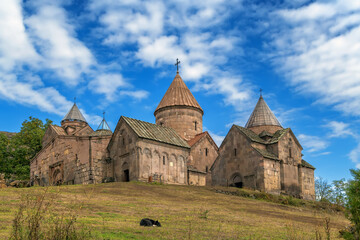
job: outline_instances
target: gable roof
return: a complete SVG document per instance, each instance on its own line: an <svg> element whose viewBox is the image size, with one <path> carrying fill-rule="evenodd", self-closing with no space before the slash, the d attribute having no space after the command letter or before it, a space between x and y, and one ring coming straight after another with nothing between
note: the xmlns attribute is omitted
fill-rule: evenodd
<svg viewBox="0 0 360 240"><path fill-rule="evenodd" d="M190 148L190 147L187 142L178 135L174 129L158 125L127 117L121 116L120 120L123 119L130 127L135 133L138 137L164 143L173 145L186 148Z"/></svg>
<svg viewBox="0 0 360 240"><path fill-rule="evenodd" d="M274 160L279 160L279 158L274 154L266 150L257 148L255 147L251 147L254 149L259 153L265 158L271 159Z"/></svg>
<svg viewBox="0 0 360 240"><path fill-rule="evenodd" d="M187 106L192 107L198 109L203 113L202 109L189 89L184 82L179 74L180 73L177 73L173 81L167 90L165 94L156 109L154 113L154 114L159 110L166 107L175 106Z"/></svg>
<svg viewBox="0 0 360 240"><path fill-rule="evenodd" d="M291 131L290 128L282 129L277 131L273 134L272 138L267 141L264 140L258 135L251 130L237 125L233 125L252 141L255 142L263 144L273 144L278 142L286 132ZM297 141L296 137L295 140Z"/></svg>
<svg viewBox="0 0 360 240"><path fill-rule="evenodd" d="M203 137L206 135L206 132L201 132L203 133L196 134L195 137L187 141L187 142L191 147L196 143Z"/></svg>
<svg viewBox="0 0 360 240"><path fill-rule="evenodd" d="M55 125L49 125L55 132L57 135L67 135L67 134L63 128L59 126Z"/></svg>
<svg viewBox="0 0 360 240"><path fill-rule="evenodd" d="M84 117L77 106L75 102L74 104L67 114L66 115L62 120L63 121L67 121L65 120L72 121L79 121L86 122L85 118Z"/></svg>
<svg viewBox="0 0 360 240"><path fill-rule="evenodd" d="M195 135L195 137L187 141L187 142L190 146L191 147L192 147L197 143L204 137L208 136L210 140L210 143L214 146L217 151L218 151L218 147L214 140L213 140L211 136L208 132L209 131L206 131Z"/></svg>
<svg viewBox="0 0 360 240"><path fill-rule="evenodd" d="M262 96L261 95L255 107L246 124L245 128L249 128L257 126L278 126L282 127L280 123L275 116L266 103Z"/></svg>
<svg viewBox="0 0 360 240"><path fill-rule="evenodd" d="M301 166L304 167L312 169L314 169L316 168L304 160L302 158L301 162Z"/></svg>

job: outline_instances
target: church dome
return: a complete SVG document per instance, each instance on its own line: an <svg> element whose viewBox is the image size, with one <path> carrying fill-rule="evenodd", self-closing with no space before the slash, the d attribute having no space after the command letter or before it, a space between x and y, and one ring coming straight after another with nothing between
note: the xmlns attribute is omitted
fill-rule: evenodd
<svg viewBox="0 0 360 240"><path fill-rule="evenodd" d="M74 104L70 110L62 120L61 122L68 121L76 121L83 122L87 123L84 117L77 106L75 102Z"/></svg>
<svg viewBox="0 0 360 240"><path fill-rule="evenodd" d="M170 107L181 106L191 107L196 109L199 110L203 115L203 111L202 109L184 82L179 74L180 73L177 73L173 81L160 102L156 109L153 115L157 115L155 114L162 109Z"/></svg>
<svg viewBox="0 0 360 240"><path fill-rule="evenodd" d="M261 132L265 131L271 134L273 134L277 131L283 129L280 123L275 116L266 103L262 96L261 95L255 107L246 124L245 128L249 129L256 133L256 134L260 134Z"/></svg>

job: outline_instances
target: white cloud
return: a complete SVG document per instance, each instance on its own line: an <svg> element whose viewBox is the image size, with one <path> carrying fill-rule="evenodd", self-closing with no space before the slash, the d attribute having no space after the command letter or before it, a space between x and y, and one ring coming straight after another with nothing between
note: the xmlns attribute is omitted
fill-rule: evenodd
<svg viewBox="0 0 360 240"><path fill-rule="evenodd" d="M359 25L360 17L360 1L338 0L325 3L316 2L300 8L290 9L284 9L275 13L280 17L270 21L273 23L271 56L275 56L274 61L279 70L289 79L291 85L296 86L296 90L305 94L310 94L315 97L317 103L332 106L337 110L349 115L360 115L360 63L359 54L360 56L360 29Z"/></svg>
<svg viewBox="0 0 360 240"><path fill-rule="evenodd" d="M356 168L360 168L360 144L359 142L358 146L349 153L349 157L351 160L356 166Z"/></svg>
<svg viewBox="0 0 360 240"><path fill-rule="evenodd" d="M8 101L13 101L24 105L37 106L40 110L56 114L61 116L66 114L72 104L64 98L57 90L51 87L45 87L35 88L31 84L27 83L21 82L17 79L15 75L11 74L4 74L0 73L0 97Z"/></svg>
<svg viewBox="0 0 360 240"><path fill-rule="evenodd" d="M329 135L329 137L342 137L351 136L356 138L356 136L354 132L349 128L349 124L342 122L335 121L331 121L325 125L323 126L328 128L332 131L331 132Z"/></svg>
<svg viewBox="0 0 360 240"><path fill-rule="evenodd" d="M25 20L26 25L29 27L29 31L44 58L43 64L47 67L53 70L61 77L60 79L65 83L72 86L76 86L81 81L80 74L88 72L91 65L95 63L92 54L88 48L80 41L76 37L73 25L69 23L64 9L63 8L53 4L39 6L36 13Z"/></svg>
<svg viewBox="0 0 360 240"><path fill-rule="evenodd" d="M223 95L225 103L236 106L239 111L248 106L240 103L248 100L251 92L239 75L233 76L229 70L223 70L222 66L228 62L231 57L242 53L240 46L241 38L239 32L231 31L224 32L223 25L227 23L228 18L232 11L241 7L241 1L212 0L204 2L187 0L181 1L123 1L119 2L107 0L108 1L91 1L90 9L104 27L101 31L105 33L105 44L110 44L121 47L124 42L133 44L135 57L145 66L156 67L161 67L174 64L177 57L181 60L180 73L184 81L192 81L196 84L194 89L206 89L212 93L219 93Z"/></svg>
<svg viewBox="0 0 360 240"><path fill-rule="evenodd" d="M328 142L316 136L304 135L306 134L300 134L298 137L299 140L303 146L305 151L306 151L310 153L322 151L328 147Z"/></svg>
<svg viewBox="0 0 360 240"><path fill-rule="evenodd" d="M117 74L101 74L97 76L96 77L96 78L89 83L89 87L92 91L96 93L100 93L105 95L107 100L110 101L114 101L116 98L115 94L117 93L117 89L120 87L129 87L129 85L122 76L123 75Z"/></svg>
<svg viewBox="0 0 360 240"><path fill-rule="evenodd" d="M22 63L32 64L37 62L40 58L30 41L25 29L23 22L21 0L13 0L11 1L0 1L0 69L5 71L9 71L13 69L17 64Z"/></svg>

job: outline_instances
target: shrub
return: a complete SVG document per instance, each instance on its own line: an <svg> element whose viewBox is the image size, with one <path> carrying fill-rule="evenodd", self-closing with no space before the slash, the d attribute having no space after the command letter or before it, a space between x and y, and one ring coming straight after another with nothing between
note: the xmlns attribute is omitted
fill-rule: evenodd
<svg viewBox="0 0 360 240"><path fill-rule="evenodd" d="M21 240L25 239L30 240L40 240L44 239L49 240L74 240L91 239L91 232L83 226L79 226L77 223L77 214L71 209L56 209L54 204L57 194L52 194L46 190L42 193L33 193L22 196L21 203L13 221L12 232L10 238L12 240ZM61 210L63 214L58 214L56 210Z"/></svg>

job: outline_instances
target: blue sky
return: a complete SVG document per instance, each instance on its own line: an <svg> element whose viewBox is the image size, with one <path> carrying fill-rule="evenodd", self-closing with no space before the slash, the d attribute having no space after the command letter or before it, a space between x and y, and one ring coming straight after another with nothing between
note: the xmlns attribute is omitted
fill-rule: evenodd
<svg viewBox="0 0 360 240"><path fill-rule="evenodd" d="M259 97L259 88L263 89L264 98L284 127L291 127L304 148L304 159L317 167L315 175L330 180L350 177L349 170L360 166L360 0L313 1L299 0L250 1L216 0L203 1L179 0L174 1L108 0L97 1L45 0L28 1L10 0L0 2L0 82L1 130L14 132L19 131L22 122L31 115L44 120L48 118L58 124L71 106L74 98L91 126L96 129L101 120L103 111L112 130L121 115L154 122L153 112L176 74L175 59L180 58L180 74L204 110L204 129L211 133L216 142L220 143L233 123L244 126Z"/></svg>

